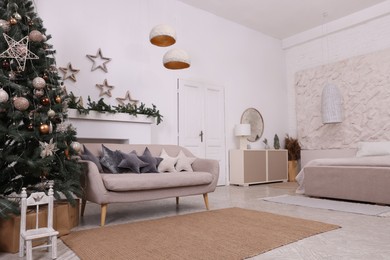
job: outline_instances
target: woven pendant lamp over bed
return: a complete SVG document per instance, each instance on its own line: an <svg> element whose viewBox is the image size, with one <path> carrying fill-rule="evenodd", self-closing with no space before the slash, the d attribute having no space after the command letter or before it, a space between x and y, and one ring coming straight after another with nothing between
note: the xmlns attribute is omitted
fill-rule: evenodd
<svg viewBox="0 0 390 260"><path fill-rule="evenodd" d="M326 124L341 123L343 119L342 97L338 87L332 84L328 84L323 88L322 95L322 120L323 124Z"/></svg>
<svg viewBox="0 0 390 260"><path fill-rule="evenodd" d="M170 26L165 24L160 24L162 25L158 25L153 28L152 29L149 36L150 40L151 43L157 46L164 47L170 46L176 43L176 33L174 29Z"/></svg>
<svg viewBox="0 0 390 260"><path fill-rule="evenodd" d="M181 49L172 49L167 52L163 57L163 63L165 68L174 70L181 69L185 69L190 67L191 62L190 57L187 53L187 52Z"/></svg>

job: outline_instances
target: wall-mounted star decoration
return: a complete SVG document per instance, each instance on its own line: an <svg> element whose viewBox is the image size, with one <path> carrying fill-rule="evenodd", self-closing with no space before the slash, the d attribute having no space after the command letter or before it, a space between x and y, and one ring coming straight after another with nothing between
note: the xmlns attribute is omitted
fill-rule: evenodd
<svg viewBox="0 0 390 260"><path fill-rule="evenodd" d="M18 64L19 69L23 71L25 70L25 66L27 58L28 59L39 59L39 57L28 49L29 36L24 36L21 40L17 41L8 36L7 34L3 33L3 35L8 45L9 46L7 50L6 50L0 54L0 58L10 58L15 59Z"/></svg>
<svg viewBox="0 0 390 260"><path fill-rule="evenodd" d="M68 79L70 79L76 82L76 78L75 74L76 74L81 70L77 69L73 69L73 68L70 62L67 65L67 67L59 67L59 69L64 75L63 74L63 79L64 81Z"/></svg>
<svg viewBox="0 0 390 260"><path fill-rule="evenodd" d="M103 55L101 49L99 48L96 54L97 55L86 55L93 63L91 70L92 71L93 71L99 68L106 72L107 74L107 69L106 65L110 60L111 62L111 58L103 57Z"/></svg>
<svg viewBox="0 0 390 260"><path fill-rule="evenodd" d="M132 99L132 98L129 91L127 91L124 98L119 98L119 97L115 99L122 105L125 105L129 103L132 104L136 104L140 101L138 100ZM129 102L126 102L127 101Z"/></svg>
<svg viewBox="0 0 390 260"><path fill-rule="evenodd" d="M96 88L97 86L100 90L100 92L99 96L101 96L106 95L110 97L112 96L111 91L114 87L115 86L108 85L107 79L105 79L103 83L104 84L96 84Z"/></svg>

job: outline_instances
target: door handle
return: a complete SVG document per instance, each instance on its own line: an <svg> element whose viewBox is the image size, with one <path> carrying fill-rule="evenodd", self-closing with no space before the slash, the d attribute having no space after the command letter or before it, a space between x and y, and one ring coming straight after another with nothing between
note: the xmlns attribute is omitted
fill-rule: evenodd
<svg viewBox="0 0 390 260"><path fill-rule="evenodd" d="M201 142L203 142L203 132L202 129L199 135L201 139Z"/></svg>

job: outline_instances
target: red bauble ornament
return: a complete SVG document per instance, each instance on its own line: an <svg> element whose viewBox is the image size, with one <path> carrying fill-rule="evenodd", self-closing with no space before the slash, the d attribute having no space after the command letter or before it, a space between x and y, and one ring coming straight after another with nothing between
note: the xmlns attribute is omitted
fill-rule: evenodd
<svg viewBox="0 0 390 260"><path fill-rule="evenodd" d="M50 130L50 129L49 125L45 124L41 124L39 128L40 133L43 134L48 134Z"/></svg>
<svg viewBox="0 0 390 260"><path fill-rule="evenodd" d="M10 69L10 65L9 61L5 60L2 62L2 68L6 70L9 70Z"/></svg>
<svg viewBox="0 0 390 260"><path fill-rule="evenodd" d="M42 97L40 101L41 104L45 106L49 105L50 103L50 99L47 97Z"/></svg>

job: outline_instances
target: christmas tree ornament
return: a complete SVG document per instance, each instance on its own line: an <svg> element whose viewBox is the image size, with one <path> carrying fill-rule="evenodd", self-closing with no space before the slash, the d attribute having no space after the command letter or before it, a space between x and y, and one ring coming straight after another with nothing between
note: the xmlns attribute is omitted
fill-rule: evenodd
<svg viewBox="0 0 390 260"><path fill-rule="evenodd" d="M33 125L34 124L30 123L29 124L27 127L27 128L29 131L33 131L34 129Z"/></svg>
<svg viewBox="0 0 390 260"><path fill-rule="evenodd" d="M71 145L72 149L77 153L79 153L81 151L82 145L78 142L72 142Z"/></svg>
<svg viewBox="0 0 390 260"><path fill-rule="evenodd" d="M42 97L44 94L44 90L42 89L34 89L33 94L34 92L34 95L38 98Z"/></svg>
<svg viewBox="0 0 390 260"><path fill-rule="evenodd" d="M3 60L2 64L2 68L6 70L9 70L10 68L10 64L8 60Z"/></svg>
<svg viewBox="0 0 390 260"><path fill-rule="evenodd" d="M47 97L42 97L40 101L41 104L45 106L49 105L50 103L50 99Z"/></svg>
<svg viewBox="0 0 390 260"><path fill-rule="evenodd" d="M15 99L14 97L13 103L15 108L20 111L24 111L28 109L29 105L30 105L28 100L26 98L22 97L16 97Z"/></svg>
<svg viewBox="0 0 390 260"><path fill-rule="evenodd" d="M53 131L53 127L52 122L49 122L49 133L51 134Z"/></svg>
<svg viewBox="0 0 390 260"><path fill-rule="evenodd" d="M50 109L47 113L48 117L53 118L55 115L56 114L54 110Z"/></svg>
<svg viewBox="0 0 390 260"><path fill-rule="evenodd" d="M10 23L8 21L0 19L0 28L2 28L4 32L8 32L10 29Z"/></svg>
<svg viewBox="0 0 390 260"><path fill-rule="evenodd" d="M74 70L71 64L72 63L68 63L67 67L60 67L59 70L64 73L63 78L64 81L68 79L70 79L76 82L76 78L75 74L76 74L81 70L75 69Z"/></svg>
<svg viewBox="0 0 390 260"><path fill-rule="evenodd" d="M16 41L7 35L8 34L3 33L3 35L8 45L9 46L7 50L0 54L0 58L11 58L15 60L18 64L20 70L23 71L25 70L25 64L27 59L39 59L39 57L35 54L28 50L28 36L23 37L20 41Z"/></svg>
<svg viewBox="0 0 390 260"><path fill-rule="evenodd" d="M41 152L40 156L43 158L54 155L59 149L57 148L57 144L55 143L53 143L53 138L51 138L49 142L50 143L42 142L40 141Z"/></svg>
<svg viewBox="0 0 390 260"><path fill-rule="evenodd" d="M105 79L103 83L104 84L96 84L96 88L97 86L100 90L100 92L99 96L101 96L106 95L110 97L112 96L111 91L114 87L115 86L108 85L107 79Z"/></svg>
<svg viewBox="0 0 390 260"><path fill-rule="evenodd" d="M44 73L42 77L45 81L49 79L49 77L47 73Z"/></svg>
<svg viewBox="0 0 390 260"><path fill-rule="evenodd" d="M9 96L7 92L3 89L1 87L0 92L0 103L4 103L8 101L9 100Z"/></svg>
<svg viewBox="0 0 390 260"><path fill-rule="evenodd" d="M43 35L44 36L41 32L37 30L34 30L29 33L29 40L35 42L40 42L44 40L44 39Z"/></svg>
<svg viewBox="0 0 390 260"><path fill-rule="evenodd" d="M17 20L21 20L22 18L22 17L19 13L15 12L13 15L13 17Z"/></svg>
<svg viewBox="0 0 390 260"><path fill-rule="evenodd" d="M55 98L55 102L59 104L59 102L60 104L62 100L60 96L58 94Z"/></svg>
<svg viewBox="0 0 390 260"><path fill-rule="evenodd" d="M17 18L16 20L13 16L11 19L10 17L9 23L12 25L16 25L18 21L17 22Z"/></svg>
<svg viewBox="0 0 390 260"><path fill-rule="evenodd" d="M99 48L96 54L97 55L86 55L93 63L91 70L92 71L93 71L99 68L106 72L106 73L108 72L107 69L106 64L111 61L111 58L103 57L103 55L101 49Z"/></svg>
<svg viewBox="0 0 390 260"><path fill-rule="evenodd" d="M129 103L132 104L136 104L140 101L138 100L132 99L132 98L129 91L127 91L124 98L116 98L116 99L121 105L125 105ZM129 102L126 102L127 101Z"/></svg>
<svg viewBox="0 0 390 260"><path fill-rule="evenodd" d="M48 134L50 129L49 130L49 126L48 124L44 124L42 123L39 127L39 132L42 134Z"/></svg>
<svg viewBox="0 0 390 260"><path fill-rule="evenodd" d="M34 88L37 89L42 89L46 86L46 82L43 78L39 77L36 77L34 78L32 83Z"/></svg>

